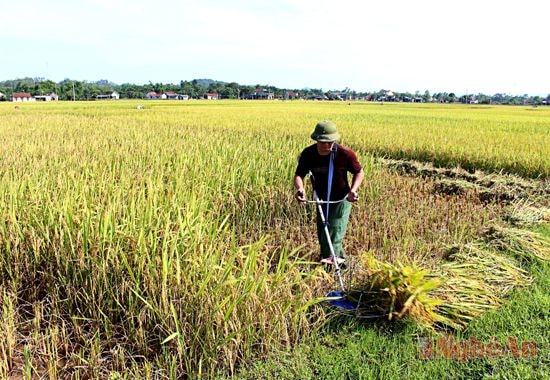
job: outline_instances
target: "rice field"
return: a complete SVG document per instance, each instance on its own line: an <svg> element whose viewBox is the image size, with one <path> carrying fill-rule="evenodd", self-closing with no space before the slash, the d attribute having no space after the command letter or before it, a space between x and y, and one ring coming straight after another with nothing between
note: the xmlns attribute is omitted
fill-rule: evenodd
<svg viewBox="0 0 550 380"><path fill-rule="evenodd" d="M292 347L323 326L330 314L322 304L323 295L334 286L334 275L316 264L318 252L314 229L314 210L294 203L292 179L298 153L312 141L308 138L317 120L333 119L344 137L342 143L355 149L366 172L360 200L354 209L345 243L347 251L382 274L382 268L416 268L429 276L470 276L460 264L463 257L472 257L490 267L504 263L510 277L516 276L518 284L529 284L529 276L504 259L495 261L477 246L486 229L510 210L501 202L484 200L477 191L461 191L459 195L437 191L440 181L434 177L403 176L385 167L380 158L418 160L440 167L502 174L533 183L540 189L536 207L547 222L550 139L550 108L309 102L255 102L241 101L139 102L120 101L22 104L18 110L11 103L0 103L0 354L0 376L104 378L114 374L144 378L175 378L233 373L244 363ZM467 300L445 290L457 285L450 282L440 288L442 307L426 310L427 301L416 306L420 322L428 311L444 317L457 329L479 314L479 307L460 313L455 306ZM478 304L500 304L501 300L483 295L498 286L497 279L487 287L463 294ZM536 257L546 257L548 242L542 242L532 248ZM347 279L352 287L373 274L368 272ZM453 263L440 267L454 247L460 247ZM409 309L394 314L405 318Z"/></svg>

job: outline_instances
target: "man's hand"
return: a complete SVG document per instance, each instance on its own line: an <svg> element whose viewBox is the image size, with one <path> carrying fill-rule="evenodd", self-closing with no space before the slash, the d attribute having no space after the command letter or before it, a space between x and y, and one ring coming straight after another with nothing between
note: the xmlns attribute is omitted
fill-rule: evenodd
<svg viewBox="0 0 550 380"><path fill-rule="evenodd" d="M359 198L358 193L357 191L350 190L350 191L347 196L348 201L352 202L356 202Z"/></svg>
<svg viewBox="0 0 550 380"><path fill-rule="evenodd" d="M350 202L356 202L358 199L358 190L362 181L364 177L364 172L362 168L358 173L353 176L352 181L351 187L349 192L347 198Z"/></svg>
<svg viewBox="0 0 550 380"><path fill-rule="evenodd" d="M304 189L298 189L295 194L294 196L298 202L302 203L306 202L305 193Z"/></svg>

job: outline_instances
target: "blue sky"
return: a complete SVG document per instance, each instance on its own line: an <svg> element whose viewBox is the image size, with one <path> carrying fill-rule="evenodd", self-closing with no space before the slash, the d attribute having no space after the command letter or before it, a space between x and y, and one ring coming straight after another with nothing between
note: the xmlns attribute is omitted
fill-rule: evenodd
<svg viewBox="0 0 550 380"><path fill-rule="evenodd" d="M60 81L66 78L90 81L105 79L118 83L177 83L181 80L206 78L251 85L259 84L298 89L307 87L333 90L348 87L357 91L393 90L492 94L496 93L546 95L550 93L550 58L548 18L550 14L550 0L463 0L459 1L411 0L370 1L364 0L196 0L169 0L155 1L133 0L0 0L0 80L31 76Z"/></svg>

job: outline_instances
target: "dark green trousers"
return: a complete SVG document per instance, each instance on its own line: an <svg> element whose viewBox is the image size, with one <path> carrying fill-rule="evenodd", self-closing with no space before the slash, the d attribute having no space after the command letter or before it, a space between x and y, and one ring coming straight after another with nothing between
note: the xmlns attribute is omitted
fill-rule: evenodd
<svg viewBox="0 0 550 380"><path fill-rule="evenodd" d="M330 205L328 223L328 228L335 255L342 258L345 256L342 244L346 231L352 206L351 202L346 200L340 203ZM324 231L324 227L317 209L317 233L321 250L321 258L327 258L331 256L329 245ZM323 205L323 211L325 211L325 205Z"/></svg>

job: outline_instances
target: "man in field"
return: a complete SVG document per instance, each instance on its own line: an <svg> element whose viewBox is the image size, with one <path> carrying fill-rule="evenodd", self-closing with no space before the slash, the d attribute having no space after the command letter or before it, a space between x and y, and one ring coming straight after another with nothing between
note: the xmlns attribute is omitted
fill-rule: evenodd
<svg viewBox="0 0 550 380"><path fill-rule="evenodd" d="M350 149L338 144L340 137L335 124L327 119L318 123L311 137L316 143L304 149L299 157L294 179L294 185L296 189L295 198L301 203L307 201L304 186L304 179L307 174L312 173L312 183L320 200L343 201L331 204L322 204L335 256L339 263L343 263L345 255L342 246L342 241L345 235L351 209L351 203L358 200L358 190L363 179L364 173L355 153ZM324 232L324 225L318 210L317 215L317 233L321 250L321 263L333 263L328 241ZM351 187L348 180L348 172L352 174Z"/></svg>

